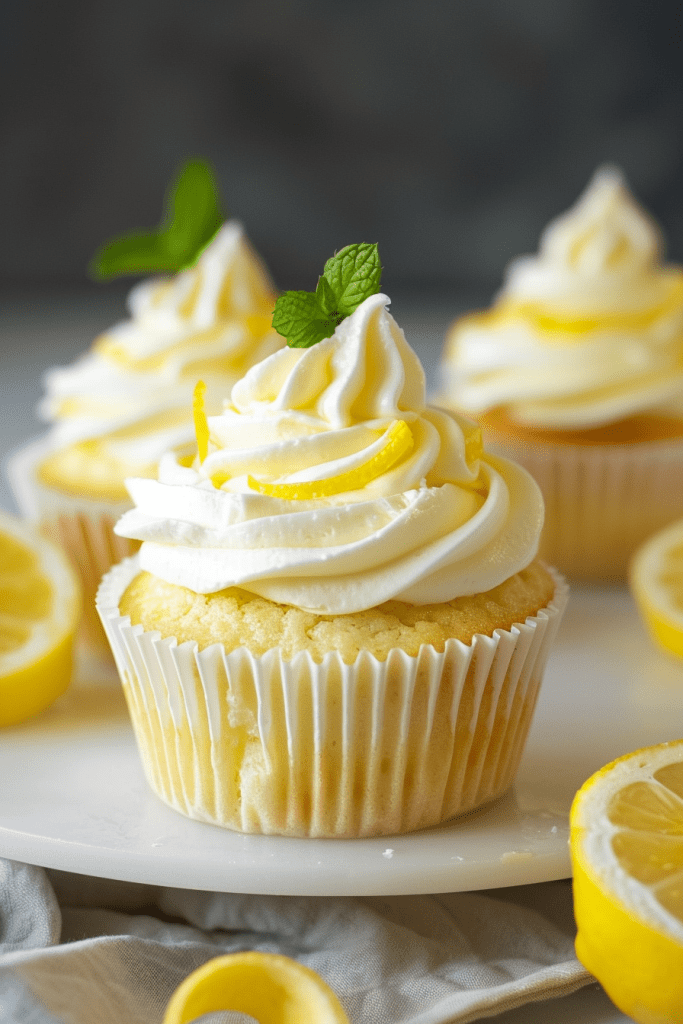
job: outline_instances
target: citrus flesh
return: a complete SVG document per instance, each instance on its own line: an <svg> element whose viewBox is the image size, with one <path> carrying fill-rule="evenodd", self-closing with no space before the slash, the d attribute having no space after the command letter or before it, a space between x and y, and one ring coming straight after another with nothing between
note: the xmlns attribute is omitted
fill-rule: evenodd
<svg viewBox="0 0 683 1024"><path fill-rule="evenodd" d="M16 517L0 511L0 727L15 724L44 709L66 690L71 677L73 645L80 608L80 592L74 573L62 551Z"/></svg>
<svg viewBox="0 0 683 1024"><path fill-rule="evenodd" d="M683 1020L683 739L634 752L616 760L593 775L577 793L571 811L570 840L574 882L574 905L577 927L576 950L578 958L600 982L616 1006L640 1024L672 1024Z"/></svg>
<svg viewBox="0 0 683 1024"><path fill-rule="evenodd" d="M647 540L636 552L631 563L630 574L631 589L642 617L655 643L668 652L683 657L683 519L659 531Z"/></svg>
<svg viewBox="0 0 683 1024"><path fill-rule="evenodd" d="M318 974L296 961L281 955L247 951L218 957L209 961L189 976L176 990L167 1007L163 1024L186 1024L205 1014L222 1011L232 1011L249 1015L261 1024L350 1024L336 996Z"/></svg>

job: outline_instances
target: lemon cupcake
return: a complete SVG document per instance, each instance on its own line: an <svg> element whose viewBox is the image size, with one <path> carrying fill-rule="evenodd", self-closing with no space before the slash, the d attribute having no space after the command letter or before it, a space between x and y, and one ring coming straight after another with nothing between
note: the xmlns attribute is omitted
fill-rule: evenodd
<svg viewBox="0 0 683 1024"><path fill-rule="evenodd" d="M193 444L191 397L196 378L201 375L207 386L206 399L209 410L218 411L224 396L250 365L279 348L283 339L270 327L275 297L274 287L237 221L225 222L193 266L174 277L147 279L132 290L128 302L130 317L98 337L90 351L70 367L50 369L45 378L46 394L38 411L51 425L49 432L15 456L8 471L20 508L63 544L80 573L85 594L83 632L91 645L106 644L94 607L94 595L104 571L139 546L112 533L114 523L131 504L123 480L128 476L155 477L160 456L166 449Z"/></svg>
<svg viewBox="0 0 683 1024"><path fill-rule="evenodd" d="M449 330L442 362L443 390L439 400L476 417L484 426L490 447L526 465L540 484L546 503L546 521L540 552L572 576L610 581L623 580L631 553L648 534L683 514L683 269L662 264L660 234L654 222L637 206L618 169L600 168L575 206L548 226L542 237L539 254L514 260L507 271L505 285L490 310L462 317Z"/></svg>
<svg viewBox="0 0 683 1024"><path fill-rule="evenodd" d="M522 752L544 667L567 593L560 579L535 559L543 512L539 489L525 470L482 450L479 430L463 418L426 405L423 367L388 311L388 296L378 293L379 263L375 246L346 247L326 265L324 279L331 290L321 312L312 294L294 292L293 306L273 322L286 326L289 345L253 367L235 386L222 414L198 420L198 457L190 468L170 452L161 461L158 481L135 479L128 484L135 506L116 526L117 536L142 541L140 553L111 570L100 587L98 605L122 679L147 778L162 800L186 815L245 832L348 837L397 833L430 826L496 798L510 786Z"/></svg>

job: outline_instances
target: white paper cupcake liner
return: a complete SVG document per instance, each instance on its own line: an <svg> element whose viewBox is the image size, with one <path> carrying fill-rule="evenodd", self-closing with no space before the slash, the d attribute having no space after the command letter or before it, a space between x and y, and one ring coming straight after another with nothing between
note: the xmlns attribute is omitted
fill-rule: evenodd
<svg viewBox="0 0 683 1024"><path fill-rule="evenodd" d="M37 475L38 465L54 450L48 435L42 435L16 452L8 459L6 466L9 483L20 511L25 517L39 524L42 532L58 543L65 550L78 574L83 592L82 615L79 627L79 640L92 651L109 657L109 646L95 607L95 598L100 581L109 568L137 550L139 543L114 535L113 527L123 512L132 507L131 501L109 502L73 496L42 484Z"/></svg>
<svg viewBox="0 0 683 1024"><path fill-rule="evenodd" d="M683 441L667 441L621 445L578 445L529 442L507 437L486 428L487 449L522 464L538 482L545 501L545 521L539 555L572 578L618 582L625 580L631 555L651 534L683 515Z"/></svg>
<svg viewBox="0 0 683 1024"><path fill-rule="evenodd" d="M196 642L178 643L121 617L118 606L123 590L140 570L136 556L113 568L102 582L96 601L123 683L146 777L160 798L184 815L244 832L319 837L353 837L396 834L432 826L496 798L509 788L520 760L549 651L567 599L567 586L557 574L554 601L525 622L489 636L476 635L470 645L449 639L442 654L426 644L414 658L395 648L383 662L365 651L349 666L333 651L319 665L305 652L286 662L275 649L258 658L243 648L227 653L220 643L200 651Z"/></svg>

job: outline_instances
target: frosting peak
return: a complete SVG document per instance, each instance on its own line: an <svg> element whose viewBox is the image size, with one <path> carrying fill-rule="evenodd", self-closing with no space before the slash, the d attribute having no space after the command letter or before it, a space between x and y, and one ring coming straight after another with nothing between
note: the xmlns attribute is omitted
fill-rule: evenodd
<svg viewBox="0 0 683 1024"><path fill-rule="evenodd" d="M141 565L156 575L204 594L236 585L282 603L331 614L363 610L393 598L423 605L488 590L527 565L535 555L542 519L542 502L536 485L522 469L484 453L477 428L461 417L426 405L423 367L387 308L390 299L380 294L364 300L330 337L307 349L282 349L250 369L235 386L222 414L209 417L209 452L202 463L186 469L171 454L162 460L158 482L131 479L127 484L137 508L123 516L115 532L142 540Z"/></svg>
<svg viewBox="0 0 683 1024"><path fill-rule="evenodd" d="M242 225L231 220L222 226L206 248L194 266L169 279L152 279L141 283L131 291L128 301L131 319L118 325L99 339L96 347L103 357L142 369L151 355L162 354L162 364L173 358L174 347L177 343L197 336L226 322L260 314L265 317L271 313L274 302L274 289L264 268L246 239Z"/></svg>
<svg viewBox="0 0 683 1024"><path fill-rule="evenodd" d="M393 318L385 311L390 299L381 293L367 298L336 330L334 336L306 349L283 349L268 360L253 367L232 390L232 406L241 413L278 414L285 410L307 410L330 426L339 427L400 416L403 412L422 409L425 404L425 377L422 365Z"/></svg>
<svg viewBox="0 0 683 1024"><path fill-rule="evenodd" d="M518 300L525 298L567 306L571 310L604 310L613 305L614 309L656 304L662 298L661 237L657 225L636 203L627 186L622 171L606 165L598 169L583 194L571 209L550 223L542 234L538 255L521 257L511 263L500 298Z"/></svg>
<svg viewBox="0 0 683 1024"><path fill-rule="evenodd" d="M280 347L283 341L269 326L276 293L266 271L245 236L241 223L229 221L221 227L192 267L173 277L147 279L133 288L128 299L130 318L115 325L96 340L91 351L70 366L51 370L45 377L46 393L39 410L43 418L53 422L53 439L57 448L89 439L98 439L135 472L149 463L152 469L169 444L192 440L190 405L192 388L199 375L207 381L209 407L217 410L224 396L250 365Z"/></svg>
<svg viewBox="0 0 683 1024"><path fill-rule="evenodd" d="M683 405L683 270L661 264L661 239L656 224L638 207L618 169L601 167L575 205L545 229L537 255L519 257L508 266L503 287L490 311L466 317L452 325L442 363L448 399L474 415L503 405L512 419L529 425L560 430L597 427L639 413L664 410Z"/></svg>
<svg viewBox="0 0 683 1024"><path fill-rule="evenodd" d="M577 273L593 277L596 273L631 274L654 269L660 258L660 239L658 227L636 204L619 169L611 167L602 167L597 170L586 190L572 209L552 222L543 233L539 252L551 260L566 264Z"/></svg>

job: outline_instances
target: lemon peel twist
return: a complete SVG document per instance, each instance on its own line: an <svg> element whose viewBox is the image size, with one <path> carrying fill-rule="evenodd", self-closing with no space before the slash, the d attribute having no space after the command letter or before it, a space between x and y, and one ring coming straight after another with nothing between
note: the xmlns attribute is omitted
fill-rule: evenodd
<svg viewBox="0 0 683 1024"><path fill-rule="evenodd" d="M204 406L204 398L206 390L206 385L203 381L199 380L195 386L193 394L193 416L198 453L200 463L203 463L208 453L209 433L208 422Z"/></svg>
<svg viewBox="0 0 683 1024"><path fill-rule="evenodd" d="M231 1010L249 1015L264 1024L349 1024L348 1018L335 994L317 973L294 960L279 954L246 951L213 958L186 978L173 995L165 1013L163 1024L186 1024L207 1013Z"/></svg>
<svg viewBox="0 0 683 1024"><path fill-rule="evenodd" d="M319 480L291 483L269 483L248 475L248 483L251 489L263 494L287 500L304 500L325 497L362 488L395 465L414 445L414 438L409 426L404 420L395 420L385 432L386 442L382 449L360 466L341 474Z"/></svg>
<svg viewBox="0 0 683 1024"><path fill-rule="evenodd" d="M679 309L683 296L683 274L677 278L673 279L669 293L659 303L646 309L627 312L614 312L597 315L571 315L558 310L548 309L537 303L510 298L502 299L491 309L475 317L479 322L493 326L503 325L519 320L529 321L552 341L560 343L567 340L567 336L574 336L576 340L582 340L584 335L597 330L634 332L650 328L658 320Z"/></svg>

